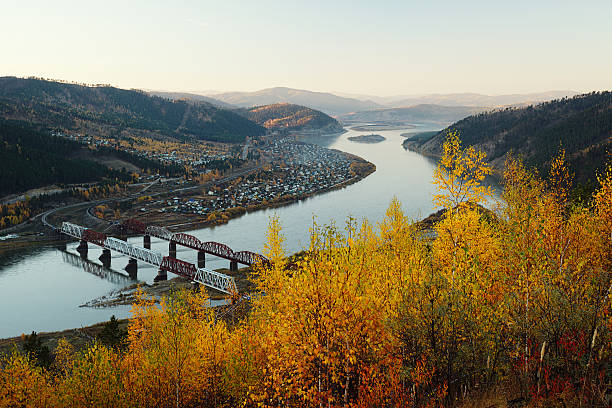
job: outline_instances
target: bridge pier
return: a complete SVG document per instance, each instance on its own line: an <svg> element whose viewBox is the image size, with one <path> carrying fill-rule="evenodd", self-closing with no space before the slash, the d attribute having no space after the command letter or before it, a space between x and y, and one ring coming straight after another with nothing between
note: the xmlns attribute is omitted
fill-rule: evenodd
<svg viewBox="0 0 612 408"><path fill-rule="evenodd" d="M157 276L154 278L154 282L164 281L167 280L167 274L166 270L162 269L159 269L158 272Z"/></svg>
<svg viewBox="0 0 612 408"><path fill-rule="evenodd" d="M203 251L198 251L197 264L198 268L204 268L205 266L205 256L207 254Z"/></svg>
<svg viewBox="0 0 612 408"><path fill-rule="evenodd" d="M102 252L102 253L98 259L101 261L104 267L109 268L111 264L111 253L110 249L108 249L104 248Z"/></svg>
<svg viewBox="0 0 612 408"><path fill-rule="evenodd" d="M237 261L230 261L230 271L237 271L238 269L238 265Z"/></svg>
<svg viewBox="0 0 612 408"><path fill-rule="evenodd" d="M176 246L176 242L170 241L169 246L169 256L173 258L176 258L177 252Z"/></svg>
<svg viewBox="0 0 612 408"><path fill-rule="evenodd" d="M138 268L136 259L130 258L128 264L125 268L125 269L130 277L130 278L135 279L137 278L137 270Z"/></svg>
<svg viewBox="0 0 612 408"><path fill-rule="evenodd" d="M56 247L62 251L66 251L67 249L67 242L64 238L56 243Z"/></svg>
<svg viewBox="0 0 612 408"><path fill-rule="evenodd" d="M144 235L143 240L143 242L144 248L149 249L151 249L151 236L149 235Z"/></svg>
<svg viewBox="0 0 612 408"><path fill-rule="evenodd" d="M88 245L87 241L83 240L81 240L76 250L78 251L81 256L82 257L86 258L87 257L88 249Z"/></svg>

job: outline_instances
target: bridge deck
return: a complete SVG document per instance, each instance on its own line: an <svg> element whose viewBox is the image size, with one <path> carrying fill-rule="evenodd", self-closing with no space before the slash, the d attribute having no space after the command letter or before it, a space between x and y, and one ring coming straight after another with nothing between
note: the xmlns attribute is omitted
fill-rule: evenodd
<svg viewBox="0 0 612 408"><path fill-rule="evenodd" d="M237 288L233 277L205 268L198 268L193 264L177 259L170 257L165 257L161 254L155 251L137 246L116 238L108 237L101 233L67 222L63 222L61 229L62 233L77 239L86 241L107 249L129 256L129 257L157 267L161 269L189 279L228 294L237 294Z"/></svg>
<svg viewBox="0 0 612 408"><path fill-rule="evenodd" d="M233 261L250 266L259 263L265 263L269 261L262 255L249 251L234 251L228 246L224 244L212 241L201 242L196 236L183 233L173 233L166 228L153 225L148 226L137 220L132 219L125 221L122 225L126 228L135 232L152 236L168 241L173 242L192 249L204 252Z"/></svg>

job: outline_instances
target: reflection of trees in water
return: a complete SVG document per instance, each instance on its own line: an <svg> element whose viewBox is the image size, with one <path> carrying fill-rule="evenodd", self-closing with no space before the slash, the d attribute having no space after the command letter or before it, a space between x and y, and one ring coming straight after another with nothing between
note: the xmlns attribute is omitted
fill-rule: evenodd
<svg viewBox="0 0 612 408"><path fill-rule="evenodd" d="M0 254L0 275L5 272L8 272L9 267L13 266L26 259L32 257L41 253L48 249L48 247L32 247L28 248L22 248L3 250Z"/></svg>
<svg viewBox="0 0 612 408"><path fill-rule="evenodd" d="M133 283L133 280L127 276L120 273L104 267L91 261L82 258L78 255L65 251L61 251L64 262L80 268L89 273L116 284L127 285Z"/></svg>

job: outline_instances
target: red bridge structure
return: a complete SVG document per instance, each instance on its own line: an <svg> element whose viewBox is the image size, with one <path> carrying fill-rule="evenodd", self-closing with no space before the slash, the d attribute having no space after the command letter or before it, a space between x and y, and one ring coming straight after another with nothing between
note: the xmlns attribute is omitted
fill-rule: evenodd
<svg viewBox="0 0 612 408"><path fill-rule="evenodd" d="M165 256L148 248L144 248L131 244L126 241L113 237L108 236L100 232L67 222L63 222L61 232L66 235L81 240L76 250L86 259L88 251L88 242L104 249L99 259L105 267L110 267L111 257L111 250L120 253L129 257L129 262L125 269L132 278L136 278L138 260L139 261L158 267L158 274L154 281L166 280L168 272L185 277L195 282L232 295L238 294L235 282L233 277L208 269L193 264L179 259L172 255Z"/></svg>
<svg viewBox="0 0 612 408"><path fill-rule="evenodd" d="M224 244L212 241L201 242L197 237L184 233L174 233L163 227L147 225L135 219L128 219L120 225L124 228L144 235L144 244L145 248L150 248L151 244L150 237L153 236L164 240L169 241L169 250L170 256L176 258L176 245L178 244L198 251L198 267L202 269L205 265L205 254L209 254L226 259L230 261L230 270L235 271L238 267L238 263L250 266L260 263L269 263L268 259L262 255L249 251L234 251L228 246Z"/></svg>

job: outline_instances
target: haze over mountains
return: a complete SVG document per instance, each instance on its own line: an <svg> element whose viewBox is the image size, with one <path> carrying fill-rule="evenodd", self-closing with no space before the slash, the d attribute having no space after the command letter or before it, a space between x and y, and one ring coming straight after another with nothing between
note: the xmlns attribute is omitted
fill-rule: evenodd
<svg viewBox="0 0 612 408"><path fill-rule="evenodd" d="M443 94L436 94L404 98L393 102L394 105L405 106L424 103L435 104L447 106L477 106L496 107L512 105L523 105L532 104L565 97L570 97L578 94L572 91L549 91L549 92L526 94L496 95L497 96L484 95L473 93Z"/></svg>
<svg viewBox="0 0 612 408"><path fill-rule="evenodd" d="M349 113L339 116L339 118L344 124L359 123L382 123L398 125L416 123L428 123L446 125L471 115L485 111L489 109L485 107L457 106L445 106L430 104L420 104L415 106L395 108L387 108L365 111Z"/></svg>
<svg viewBox="0 0 612 408"><path fill-rule="evenodd" d="M403 95L380 97L381 96L338 93L316 92L305 90L282 87L275 87L252 92L230 92L206 95L209 97L239 107L248 107L278 103L291 103L310 107L333 115L384 108L405 107L423 104L432 104L446 106L497 107L512 105L532 104L565 97L576 96L578 92L567 90L556 90L543 92L522 94L490 95L471 93L430 94L422 95Z"/></svg>
<svg viewBox="0 0 612 408"><path fill-rule="evenodd" d="M532 104L565 97L571 97L579 94L578 92L567 90L556 90L544 92L521 94L487 95L476 93L460 93L438 94L412 95L401 95L381 97L377 96L339 93L342 96L354 98L361 100L370 100L381 105L392 107L400 107L411 106L421 104L433 104L447 106L495 107L514 105Z"/></svg>
<svg viewBox="0 0 612 408"><path fill-rule="evenodd" d="M183 98L205 101L224 108L235 107L245 108L282 103L296 104L314 109L336 117L346 123L364 122L387 123L407 123L419 121L446 125L470 115L502 107L513 106L523 106L577 95L575 91L565 90L523 94L489 95L474 93L461 93L414 95L404 95L384 97L341 93L337 94L280 87L275 87L252 92L230 92L201 96L196 94L182 93L154 92L157 95L174 98Z"/></svg>
<svg viewBox="0 0 612 408"><path fill-rule="evenodd" d="M368 110L385 107L372 101L365 101L352 98L346 98L329 93L317 92L280 87L276 87L253 92L233 92L210 95L211 97L236 106L249 108L254 106L258 106L279 103L288 103L305 106L332 115L337 115L350 112Z"/></svg>

